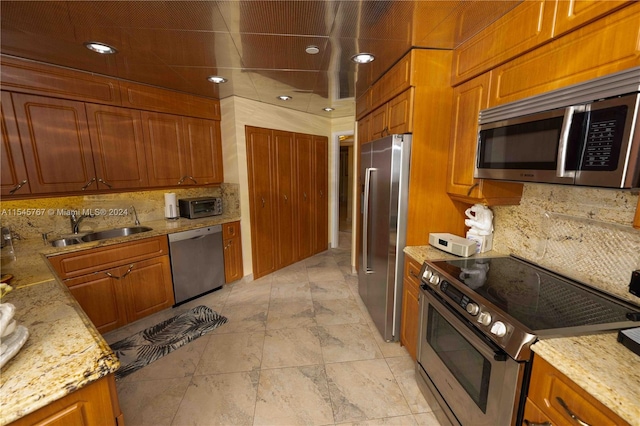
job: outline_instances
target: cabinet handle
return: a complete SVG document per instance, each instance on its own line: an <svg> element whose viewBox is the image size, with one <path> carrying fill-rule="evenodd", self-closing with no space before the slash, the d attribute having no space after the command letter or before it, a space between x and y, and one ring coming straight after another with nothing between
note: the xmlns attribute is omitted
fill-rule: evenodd
<svg viewBox="0 0 640 426"><path fill-rule="evenodd" d="M98 182L103 184L107 186L110 189L112 189L112 185L107 182L101 178L100 179L99 177Z"/></svg>
<svg viewBox="0 0 640 426"><path fill-rule="evenodd" d="M548 422L539 423L535 422L532 422L524 418L523 423L526 426L552 426L552 423Z"/></svg>
<svg viewBox="0 0 640 426"><path fill-rule="evenodd" d="M177 184L180 185L187 179L191 180L194 184L198 184L198 182L191 176L187 176L185 175L179 180Z"/></svg>
<svg viewBox="0 0 640 426"><path fill-rule="evenodd" d="M93 183L96 181L96 177L92 178L80 189L84 191L85 190Z"/></svg>
<svg viewBox="0 0 640 426"><path fill-rule="evenodd" d="M262 205L263 209L265 206L265 201L264 197L261 197Z"/></svg>
<svg viewBox="0 0 640 426"><path fill-rule="evenodd" d="M304 200L306 201L307 200L307 196L306 192L303 192Z"/></svg>
<svg viewBox="0 0 640 426"><path fill-rule="evenodd" d="M19 183L13 188L9 191L9 194L12 195L23 186L27 183L27 180L23 180Z"/></svg>
<svg viewBox="0 0 640 426"><path fill-rule="evenodd" d="M420 280L419 276L412 270L409 270L409 272L410 276L411 276L417 279L418 280Z"/></svg>
<svg viewBox="0 0 640 426"><path fill-rule="evenodd" d="M288 198L287 195L284 195L284 198L285 202L288 202Z"/></svg>
<svg viewBox="0 0 640 426"><path fill-rule="evenodd" d="M320 197L323 197L323 192L324 191L320 190Z"/></svg>
<svg viewBox="0 0 640 426"><path fill-rule="evenodd" d="M471 196L470 195L474 188L477 187L479 185L477 182L473 184L469 189L467 193L467 196Z"/></svg>
<svg viewBox="0 0 640 426"><path fill-rule="evenodd" d="M566 412L568 416L574 420L575 422L581 426L590 426L589 424L581 420L578 416L574 414L561 397L556 397L557 401Z"/></svg>
<svg viewBox="0 0 640 426"><path fill-rule="evenodd" d="M104 273L111 278L117 279L118 280L123 279L133 270L134 266L134 264L131 264L128 269L123 275L119 277L107 272Z"/></svg>

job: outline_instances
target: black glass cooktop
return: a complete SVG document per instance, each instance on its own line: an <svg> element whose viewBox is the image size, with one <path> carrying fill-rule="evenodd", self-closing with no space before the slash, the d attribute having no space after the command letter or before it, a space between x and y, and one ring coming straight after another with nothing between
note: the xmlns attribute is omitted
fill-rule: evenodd
<svg viewBox="0 0 640 426"><path fill-rule="evenodd" d="M640 311L629 304L602 295L579 283L564 279L543 269L512 257L480 258L430 262L435 266L457 279L457 283L471 289L507 315L511 316L532 331L537 331L628 322L627 313Z"/></svg>

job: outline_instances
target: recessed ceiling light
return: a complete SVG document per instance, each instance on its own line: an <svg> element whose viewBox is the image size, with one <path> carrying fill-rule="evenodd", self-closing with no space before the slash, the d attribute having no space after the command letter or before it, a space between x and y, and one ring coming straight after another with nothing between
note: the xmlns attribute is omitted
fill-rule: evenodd
<svg viewBox="0 0 640 426"><path fill-rule="evenodd" d="M207 80L213 83L219 84L224 83L228 81L227 79L221 76L213 76L213 75L207 77Z"/></svg>
<svg viewBox="0 0 640 426"><path fill-rule="evenodd" d="M307 54L313 55L318 54L320 50L317 46L313 45L308 45L305 50Z"/></svg>
<svg viewBox="0 0 640 426"><path fill-rule="evenodd" d="M85 42L84 45L88 49L101 54L113 54L117 53L117 49L113 47L103 43L99 42Z"/></svg>
<svg viewBox="0 0 640 426"><path fill-rule="evenodd" d="M325 107L324 109L323 107L323 111L328 112L332 111L335 109L331 107Z"/></svg>
<svg viewBox="0 0 640 426"><path fill-rule="evenodd" d="M372 54L368 53L360 53L351 57L351 60L357 63L362 64L368 63L372 62L375 58L376 57Z"/></svg>
<svg viewBox="0 0 640 426"><path fill-rule="evenodd" d="M287 101L293 98L291 96L283 95L282 95L277 97L278 99L283 101Z"/></svg>

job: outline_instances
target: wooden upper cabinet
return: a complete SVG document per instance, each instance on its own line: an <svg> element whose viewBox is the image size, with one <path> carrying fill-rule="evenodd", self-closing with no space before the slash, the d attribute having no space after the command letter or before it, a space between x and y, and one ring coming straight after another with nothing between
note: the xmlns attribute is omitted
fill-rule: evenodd
<svg viewBox="0 0 640 426"><path fill-rule="evenodd" d="M486 73L454 88L452 129L451 134L451 144L449 156L447 192L455 200L470 204L480 203L489 205L508 204L518 204L522 193L523 184L515 183L473 179L477 146L478 123L479 111L487 107L489 88L491 81L491 73Z"/></svg>
<svg viewBox="0 0 640 426"><path fill-rule="evenodd" d="M84 103L74 101L19 94L12 94L14 105L31 192L35 194L42 193L73 192L97 189L91 145Z"/></svg>
<svg viewBox="0 0 640 426"><path fill-rule="evenodd" d="M185 157L187 164L186 170L187 174L200 184L215 184L222 183L224 179L221 140L220 121L183 117L184 131L184 143L186 144Z"/></svg>
<svg viewBox="0 0 640 426"><path fill-rule="evenodd" d="M582 0L570 1L562 0L557 2L557 8L554 32L554 37L561 35L588 23L629 4L634 2L630 0L623 1L609 0L605 1L599 0Z"/></svg>
<svg viewBox="0 0 640 426"><path fill-rule="evenodd" d="M174 186L185 181L187 176L186 155L183 141L184 131L182 117L169 114L156 113L143 111L141 114L145 141L149 186Z"/></svg>
<svg viewBox="0 0 640 426"><path fill-rule="evenodd" d="M371 89L371 103L373 107L380 105L409 88L412 83L412 52L406 55L397 63L374 84Z"/></svg>
<svg viewBox="0 0 640 426"><path fill-rule="evenodd" d="M117 80L87 72L79 71L31 61L27 61L12 57L1 55L1 77L3 89L18 92L81 101L112 105L120 105L120 91Z"/></svg>
<svg viewBox="0 0 640 426"><path fill-rule="evenodd" d="M501 18L464 43L454 50L451 84L455 86L519 55L551 39L552 35L556 0L534 0L524 2L514 8ZM567 1L560 1L560 3L574 3Z"/></svg>
<svg viewBox="0 0 640 426"><path fill-rule="evenodd" d="M30 190L17 127L14 114L13 105L10 93L2 91L1 94L1 125L2 141L0 157L1 161L0 166L1 180L0 195L4 196L16 194L17 195L30 194Z"/></svg>
<svg viewBox="0 0 640 426"><path fill-rule="evenodd" d="M374 110L370 115L369 136L371 140L375 140L380 138L389 134L388 121L388 104L386 103Z"/></svg>
<svg viewBox="0 0 640 426"><path fill-rule="evenodd" d="M371 90L367 90L367 91L356 99L356 119L358 120L371 111Z"/></svg>
<svg viewBox="0 0 640 426"><path fill-rule="evenodd" d="M640 45L638 41L640 34L640 2L632 2L632 4L578 29L492 70L493 79L489 101L489 107L510 102L570 85L640 65Z"/></svg>
<svg viewBox="0 0 640 426"><path fill-rule="evenodd" d="M371 141L370 131L371 115L370 114L358 120L357 125L358 134L357 135L358 144L360 145Z"/></svg>
<svg viewBox="0 0 640 426"><path fill-rule="evenodd" d="M139 111L130 109L92 104L86 104L86 108L97 179L99 189L135 188L146 187L148 183L142 122Z"/></svg>
<svg viewBox="0 0 640 426"><path fill-rule="evenodd" d="M388 134L396 134L411 133L413 130L413 119L414 89L410 88L388 102L387 116L388 118Z"/></svg>

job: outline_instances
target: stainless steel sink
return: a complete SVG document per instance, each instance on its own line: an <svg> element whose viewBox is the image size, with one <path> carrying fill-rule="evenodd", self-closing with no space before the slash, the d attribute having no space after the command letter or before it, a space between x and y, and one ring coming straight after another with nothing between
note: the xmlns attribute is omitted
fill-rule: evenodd
<svg viewBox="0 0 640 426"><path fill-rule="evenodd" d="M85 242L80 239L81 238L75 237L71 237L67 238L62 238L50 241L51 245L55 247L65 247L71 245L79 244Z"/></svg>
<svg viewBox="0 0 640 426"><path fill-rule="evenodd" d="M127 236L139 233L151 231L152 228L144 226L134 226L132 227L127 227L112 229L90 233L80 238L82 242L87 242L112 238Z"/></svg>

